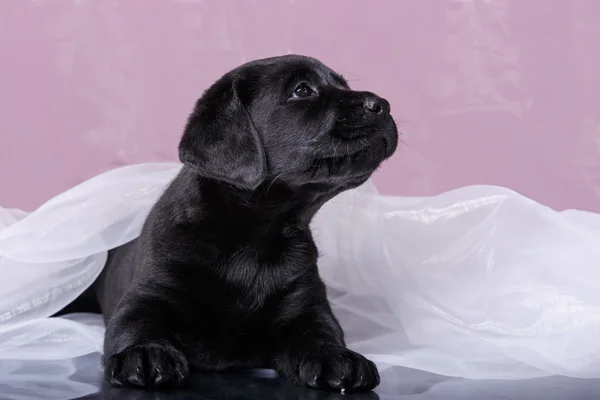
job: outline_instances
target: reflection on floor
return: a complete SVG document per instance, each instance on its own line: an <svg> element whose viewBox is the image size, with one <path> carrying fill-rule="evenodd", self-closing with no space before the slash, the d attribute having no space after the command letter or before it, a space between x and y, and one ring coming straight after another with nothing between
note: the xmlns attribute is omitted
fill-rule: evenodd
<svg viewBox="0 0 600 400"><path fill-rule="evenodd" d="M515 381L492 381L484 380L472 381L445 377L408 369L396 368L382 372L382 384L374 393L350 394L330 393L295 387L277 377L270 371L250 371L246 373L204 374L195 375L189 388L175 392L149 392L116 389L102 382L99 355L90 355L76 360L45 362L27 361L1 361L0 366L0 400L66 400L70 399L103 400L217 400L221 399L250 400L341 400L434 400L467 400L472 399L501 400L588 400L600 397L600 380L581 380L557 377Z"/></svg>

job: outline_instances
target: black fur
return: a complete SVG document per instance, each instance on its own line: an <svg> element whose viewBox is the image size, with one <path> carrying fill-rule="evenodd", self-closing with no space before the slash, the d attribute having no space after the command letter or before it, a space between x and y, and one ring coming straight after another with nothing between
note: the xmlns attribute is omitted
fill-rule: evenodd
<svg viewBox="0 0 600 400"><path fill-rule="evenodd" d="M191 370L206 371L256 367L272 368L297 384L326 389L371 390L380 383L374 363L345 347L343 332L331 310L317 267L317 251L308 225L320 206L339 193L362 184L397 147L397 132L387 101L369 92L351 91L343 78L315 59L292 55L249 62L226 74L208 89L198 101L187 123L179 149L183 168L153 208L138 239L110 252L108 264L91 290L95 291L107 324L105 340L105 375L114 386L154 388L184 385Z"/></svg>

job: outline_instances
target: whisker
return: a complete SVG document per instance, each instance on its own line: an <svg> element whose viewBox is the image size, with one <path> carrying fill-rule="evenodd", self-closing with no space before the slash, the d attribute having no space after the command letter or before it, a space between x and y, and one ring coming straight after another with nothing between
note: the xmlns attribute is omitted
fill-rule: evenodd
<svg viewBox="0 0 600 400"><path fill-rule="evenodd" d="M408 147L408 142L406 141L407 137L406 133L401 131L398 131L398 141L403 145Z"/></svg>
<svg viewBox="0 0 600 400"><path fill-rule="evenodd" d="M267 196L270 189L278 178L282 175L280 174L276 176L269 185L266 190L265 196L266 194Z"/></svg>

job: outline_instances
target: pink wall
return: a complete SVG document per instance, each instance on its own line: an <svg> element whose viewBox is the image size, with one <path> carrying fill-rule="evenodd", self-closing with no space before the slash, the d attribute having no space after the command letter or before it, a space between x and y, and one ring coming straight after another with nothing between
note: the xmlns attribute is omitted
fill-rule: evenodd
<svg viewBox="0 0 600 400"><path fill-rule="evenodd" d="M331 0L176 1L172 0L0 0L0 205L30 209L78 182L107 169L130 163L173 159L184 120L201 91L228 69L250 59L293 52L316 56L353 80L353 87L370 89L390 98L395 116L407 134L406 145L376 176L375 181L384 193L411 195L433 194L463 185L483 183L507 186L556 208L576 207L600 212L600 0L389 0L385 1Z"/></svg>

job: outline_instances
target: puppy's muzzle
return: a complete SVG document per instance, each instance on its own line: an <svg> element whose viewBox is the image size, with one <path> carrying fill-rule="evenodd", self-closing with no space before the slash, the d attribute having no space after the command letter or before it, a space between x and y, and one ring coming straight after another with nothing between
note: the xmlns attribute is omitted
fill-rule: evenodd
<svg viewBox="0 0 600 400"><path fill-rule="evenodd" d="M337 119L339 129L334 132L334 136L336 136L347 139L359 139L370 138L381 132L381 128L385 126L391 119L389 101L370 92L346 92L346 96L340 99L340 110L341 118Z"/></svg>
<svg viewBox="0 0 600 400"><path fill-rule="evenodd" d="M370 92L354 92L349 101L350 108L348 117L350 119L354 118L357 124L367 125L376 124L384 121L390 117L390 105L387 100Z"/></svg>

